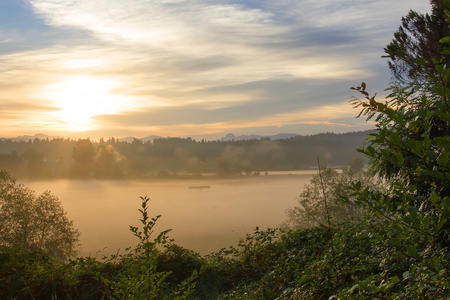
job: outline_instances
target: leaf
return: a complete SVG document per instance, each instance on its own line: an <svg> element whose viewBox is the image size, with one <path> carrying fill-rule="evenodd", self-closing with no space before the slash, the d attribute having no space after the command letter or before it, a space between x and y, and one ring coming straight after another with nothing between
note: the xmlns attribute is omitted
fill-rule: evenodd
<svg viewBox="0 0 450 300"><path fill-rule="evenodd" d="M406 246L406 251L409 256L416 257L417 255L417 247L413 245L410 245Z"/></svg>
<svg viewBox="0 0 450 300"><path fill-rule="evenodd" d="M437 226L436 231L440 231L447 222L447 219L445 218L441 218L441 219Z"/></svg>
<svg viewBox="0 0 450 300"><path fill-rule="evenodd" d="M392 276L391 283L395 284L399 282L400 282L400 280L398 276L394 276L393 278Z"/></svg>
<svg viewBox="0 0 450 300"><path fill-rule="evenodd" d="M359 285L357 284L356 284L352 286L348 291L351 295L352 294L359 289Z"/></svg>
<svg viewBox="0 0 450 300"><path fill-rule="evenodd" d="M446 37L440 39L439 42L442 44L450 44L450 36L446 36Z"/></svg>
<svg viewBox="0 0 450 300"><path fill-rule="evenodd" d="M450 0L444 0L444 4L446 8L446 9L450 9Z"/></svg>
<svg viewBox="0 0 450 300"><path fill-rule="evenodd" d="M410 277L410 273L407 271L405 271L402 276L403 276L404 281L405 279L409 279Z"/></svg>

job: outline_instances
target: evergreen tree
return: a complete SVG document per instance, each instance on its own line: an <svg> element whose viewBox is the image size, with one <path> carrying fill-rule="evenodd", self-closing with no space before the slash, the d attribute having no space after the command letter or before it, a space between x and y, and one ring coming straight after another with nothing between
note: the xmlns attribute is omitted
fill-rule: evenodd
<svg viewBox="0 0 450 300"><path fill-rule="evenodd" d="M443 53L444 45L439 41L444 37L450 35L450 30L445 11L448 0L431 0L432 9L430 14L422 14L411 10L408 15L402 18L402 23L391 42L385 49L386 55L389 59L389 68L391 69L393 77L402 84L414 85L416 87L426 88L433 81L438 78L442 79L435 66L439 62L444 65L448 65L449 59L449 52Z"/></svg>

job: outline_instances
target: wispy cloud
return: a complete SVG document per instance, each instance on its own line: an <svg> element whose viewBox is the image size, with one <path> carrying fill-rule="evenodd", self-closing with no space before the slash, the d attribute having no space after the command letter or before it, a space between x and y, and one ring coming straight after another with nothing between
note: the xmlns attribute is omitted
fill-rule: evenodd
<svg viewBox="0 0 450 300"><path fill-rule="evenodd" d="M293 123L304 122L334 125L329 122L336 118L332 110L323 109L349 99L349 87L364 80L379 90L389 81L388 73L378 66L384 63L380 58L383 46L388 42L404 14L411 8L424 11L429 6L421 0L402 1L336 0L317 1L309 0L245 0L145 0L26 0L36 19L30 28L8 29L0 34L0 40L11 49L0 55L0 103L38 102L45 106L56 107L62 103L46 91L53 87L69 87L67 92L86 99L89 93L103 93L103 101L114 108L105 106L105 112L91 111L93 123L90 129L109 133L115 127L119 132L138 133L142 130L158 129L163 133L183 131L197 133L202 128L217 131L220 126L225 131L236 124L246 129L252 124L258 128L282 125L274 119ZM28 116L28 122L40 123L43 130L68 130L63 120L49 110L47 116ZM324 111L320 120L291 120L285 116L293 112L298 116L314 109ZM101 91L95 85L79 86L84 92L70 90L70 82L84 82L88 79L108 87ZM23 47L24 41L17 40L17 30L28 36L29 47ZM44 33L33 39L33 27L36 32ZM1 105L0 112L6 114Z"/></svg>
<svg viewBox="0 0 450 300"><path fill-rule="evenodd" d="M139 115L103 116L99 118L104 122L108 122L109 132L121 132L124 136L129 133L131 127L135 133L139 138L151 134L158 134L162 132L168 136L184 136L187 129L191 136L208 136L212 138L220 137L225 132L233 132L239 134L246 134L258 132L262 134L274 134L282 132L290 132L317 133L327 131L342 132L346 132L354 130L363 130L373 128L373 122L366 123L363 119L355 119L355 112L347 101L335 104L318 106L308 109L303 109L286 113L279 113L255 118L251 120L242 120L227 121L223 119L213 118L209 120L202 119L200 122L193 122L191 118L187 123L186 117L175 124L158 124L158 120L154 123L150 123L150 118L146 118L147 122L141 119L144 115ZM183 116L197 116L201 115L198 111L194 113L189 111ZM91 136L101 136L101 132L91 131Z"/></svg>

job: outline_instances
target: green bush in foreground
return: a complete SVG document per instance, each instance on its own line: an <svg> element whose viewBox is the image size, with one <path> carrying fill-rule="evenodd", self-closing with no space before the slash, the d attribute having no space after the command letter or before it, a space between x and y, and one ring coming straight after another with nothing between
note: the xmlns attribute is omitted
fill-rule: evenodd
<svg viewBox="0 0 450 300"><path fill-rule="evenodd" d="M156 238L152 238L153 228L160 216L151 218L148 214L148 198L143 196L141 206L141 228L130 226L130 230L140 241L134 249L127 249L127 253L104 258L100 260L90 257L82 257L66 262L50 255L44 250L20 247L0 246L0 299L50 299L54 298L63 299L186 299L193 291L200 268L203 262L198 255L170 243L167 237L167 231L163 231Z"/></svg>
<svg viewBox="0 0 450 300"><path fill-rule="evenodd" d="M126 254L109 257L101 260L84 256L66 263L51 257L39 250L4 247L0 248L0 299L119 299L326 299L330 297L338 299L444 299L449 292L448 268L449 262L448 250L430 245L429 240L413 230L407 231L402 226L372 218L367 218L358 223L341 224L332 228L320 227L298 230L277 229L257 230L241 241L237 246L222 250L204 257L175 245L166 238L166 232L154 238L150 236L158 218L151 218L147 216L148 198L143 198L141 228L132 227L132 231L141 241L136 248L129 250Z"/></svg>

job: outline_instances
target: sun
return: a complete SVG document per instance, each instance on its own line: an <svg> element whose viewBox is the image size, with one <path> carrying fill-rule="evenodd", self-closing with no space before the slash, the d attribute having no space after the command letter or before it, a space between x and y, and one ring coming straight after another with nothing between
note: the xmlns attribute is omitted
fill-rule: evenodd
<svg viewBox="0 0 450 300"><path fill-rule="evenodd" d="M73 131L83 131L93 129L95 125L92 117L98 115L116 113L120 111L126 102L125 97L114 92L122 85L119 81L95 76L76 76L48 85L46 95L59 110L55 111L53 117L67 129Z"/></svg>

